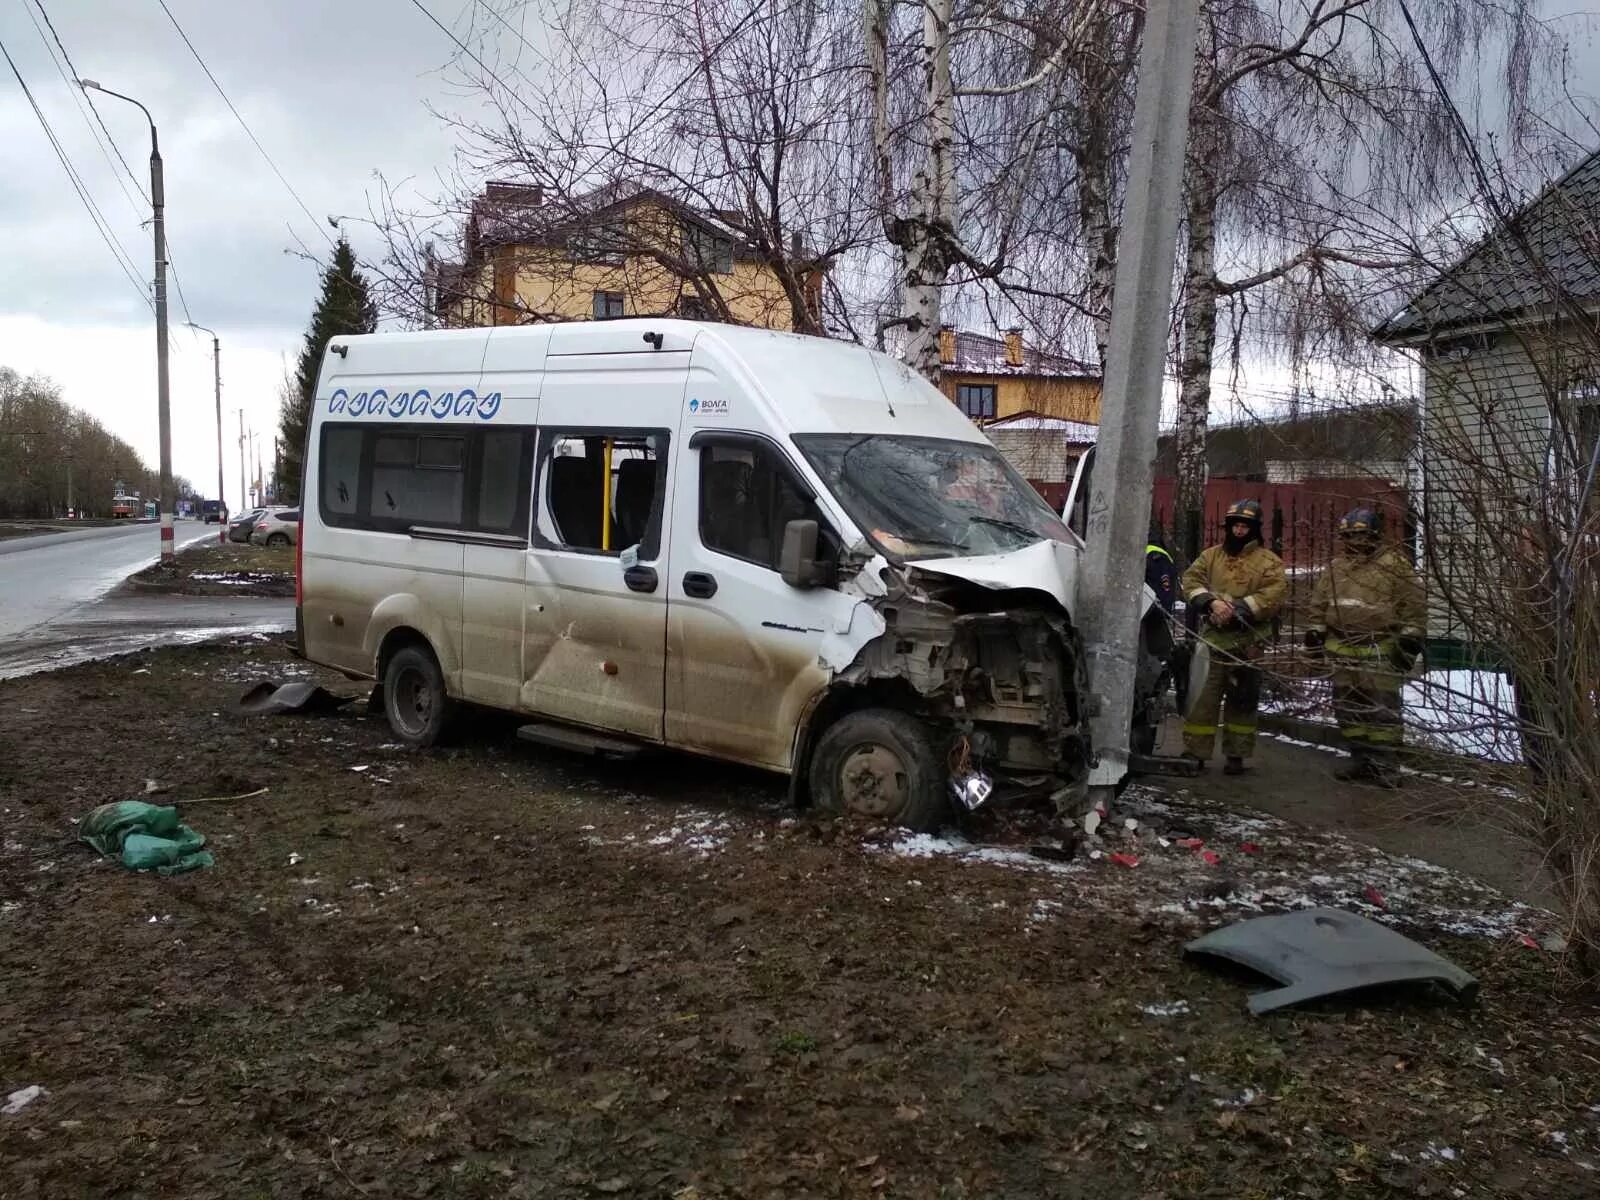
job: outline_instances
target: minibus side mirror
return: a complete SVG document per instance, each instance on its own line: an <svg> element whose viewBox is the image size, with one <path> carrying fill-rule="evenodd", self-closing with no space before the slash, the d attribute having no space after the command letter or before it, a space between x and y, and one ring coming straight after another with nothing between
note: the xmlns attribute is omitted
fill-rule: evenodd
<svg viewBox="0 0 1600 1200"><path fill-rule="evenodd" d="M780 563L780 574L785 583L797 589L808 589L816 586L821 572L815 560L819 536L819 526L817 520L795 519L787 522L784 532Z"/></svg>

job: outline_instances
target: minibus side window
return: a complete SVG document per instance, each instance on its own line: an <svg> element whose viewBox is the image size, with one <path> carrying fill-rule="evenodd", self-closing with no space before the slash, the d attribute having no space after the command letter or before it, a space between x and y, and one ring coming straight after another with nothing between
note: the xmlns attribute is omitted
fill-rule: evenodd
<svg viewBox="0 0 1600 1200"><path fill-rule="evenodd" d="M525 536L527 532L527 494L523 468L525 436L521 429L483 431L482 436L482 454L478 485L477 528L484 531Z"/></svg>
<svg viewBox="0 0 1600 1200"><path fill-rule="evenodd" d="M654 558L659 548L667 439L666 431L570 429L543 431L540 444L535 539L540 547L613 555L637 544L644 559Z"/></svg>
<svg viewBox="0 0 1600 1200"><path fill-rule="evenodd" d="M463 519L465 438L460 436L423 436L405 433L392 433L378 436L374 450L370 504L371 516L381 523L404 526L413 524L451 528L461 527Z"/></svg>
<svg viewBox="0 0 1600 1200"><path fill-rule="evenodd" d="M325 430L319 464L323 513L351 519L357 514L360 496L359 489L364 431L357 427L330 427Z"/></svg>
<svg viewBox="0 0 1600 1200"><path fill-rule="evenodd" d="M756 443L741 444L721 443L704 446L700 452L699 528L703 546L778 571L785 526L793 519L817 520L820 532L819 557L826 558L837 552L837 540L815 503L797 485L789 468L771 449Z"/></svg>

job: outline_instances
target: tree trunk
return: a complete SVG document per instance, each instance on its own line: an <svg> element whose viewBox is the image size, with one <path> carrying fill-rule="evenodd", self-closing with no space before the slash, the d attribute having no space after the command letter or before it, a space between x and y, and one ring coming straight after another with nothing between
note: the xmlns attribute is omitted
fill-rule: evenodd
<svg viewBox="0 0 1600 1200"><path fill-rule="evenodd" d="M1203 507L1207 474L1206 435L1208 425L1211 371L1215 343L1217 308L1215 269L1216 204L1217 190L1205 156L1190 157L1186 198L1187 235L1178 408L1175 434L1176 462L1175 512L1179 531L1179 547L1187 562L1198 551L1203 533Z"/></svg>
<svg viewBox="0 0 1600 1200"><path fill-rule="evenodd" d="M951 259L951 240L955 227L955 185L953 165L954 121L954 96L951 79L949 35L954 0L925 0L923 10L922 68L927 112L928 145L924 161L912 178L912 216L904 231L902 288L903 314L911 318L905 356L911 366L935 384L940 376L939 333L942 321L942 295Z"/></svg>
<svg viewBox="0 0 1600 1200"><path fill-rule="evenodd" d="M1080 233L1083 242L1087 280L1086 303L1094 329L1098 365L1104 375L1110 328L1113 283L1115 278L1117 225L1113 212L1113 140L1111 126L1114 120L1118 89L1122 86L1120 48L1116 19L1103 13L1090 32L1087 49L1076 64L1078 99L1073 118Z"/></svg>

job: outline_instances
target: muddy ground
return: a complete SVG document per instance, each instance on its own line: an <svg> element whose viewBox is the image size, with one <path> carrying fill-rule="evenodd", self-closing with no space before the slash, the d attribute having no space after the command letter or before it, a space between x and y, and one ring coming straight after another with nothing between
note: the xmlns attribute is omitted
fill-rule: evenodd
<svg viewBox="0 0 1600 1200"><path fill-rule="evenodd" d="M669 755L633 765L595 763L508 742L504 722L473 717L451 751L401 751L359 705L339 717L237 719L228 706L254 680L308 671L261 637L241 644L172 649L0 684L0 1099L33 1084L48 1092L0 1121L0 1177L6 1197L791 1197L1595 1196L1600 1178L1600 1041L1592 1002L1558 990L1553 919L1437 867L1206 800L1204 790L1133 788L1100 857L1055 864L1025 854L1036 827L1012 817L936 839L794 817L775 778ZM1245 1013L1249 981L1182 961L1181 946L1198 931L1236 917L1318 901L1391 920L1479 975L1484 995L1468 1010L1430 994L1392 993L1259 1019ZM211 840L216 867L171 879L125 873L74 841L73 821L101 802L144 794L148 780Z"/></svg>
<svg viewBox="0 0 1600 1200"><path fill-rule="evenodd" d="M269 548L248 543L220 542L213 539L187 547L176 557L175 565L170 567L157 563L134 574L122 587L123 594L170 594L213 597L293 597L295 593L294 550L292 546Z"/></svg>

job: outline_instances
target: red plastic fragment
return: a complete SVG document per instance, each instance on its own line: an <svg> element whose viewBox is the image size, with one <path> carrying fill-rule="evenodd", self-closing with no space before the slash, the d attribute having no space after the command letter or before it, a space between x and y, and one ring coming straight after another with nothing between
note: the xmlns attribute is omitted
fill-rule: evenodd
<svg viewBox="0 0 1600 1200"><path fill-rule="evenodd" d="M1255 854L1260 853L1261 848L1258 844L1248 841L1241 844L1239 848L1241 852L1248 854Z"/></svg>
<svg viewBox="0 0 1600 1200"><path fill-rule="evenodd" d="M1121 852L1114 852L1108 856L1109 860L1124 867L1130 868L1137 867L1139 863L1139 859L1133 855Z"/></svg>
<svg viewBox="0 0 1600 1200"><path fill-rule="evenodd" d="M1529 935L1524 933L1519 936L1520 943L1529 948L1537 950L1540 949L1539 943Z"/></svg>
<svg viewBox="0 0 1600 1200"><path fill-rule="evenodd" d="M1173 844L1186 848L1199 850L1204 844L1204 840L1197 837L1190 837L1176 840Z"/></svg>
<svg viewBox="0 0 1600 1200"><path fill-rule="evenodd" d="M1201 851L1200 858L1209 865L1215 865L1219 864L1221 860L1219 855L1212 851Z"/></svg>
<svg viewBox="0 0 1600 1200"><path fill-rule="evenodd" d="M1381 909L1387 909L1387 904L1384 897L1374 886L1369 884L1365 888L1363 892L1364 897L1372 904Z"/></svg>

